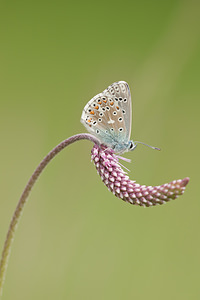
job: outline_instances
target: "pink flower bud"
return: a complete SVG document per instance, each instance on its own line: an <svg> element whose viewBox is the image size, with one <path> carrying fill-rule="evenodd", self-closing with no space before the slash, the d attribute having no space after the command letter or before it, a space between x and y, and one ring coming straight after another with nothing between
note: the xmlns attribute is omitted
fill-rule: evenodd
<svg viewBox="0 0 200 300"><path fill-rule="evenodd" d="M119 198L129 203L147 207L165 203L172 199L176 199L178 196L183 194L185 187L189 182L189 178L187 177L183 179L175 180L169 183L164 184L159 186L149 186L137 184L135 181L130 180L125 171L121 167L118 161L118 157L114 153L113 149L108 149L104 146L99 146L95 144L91 152L91 157L94 162L97 171L101 178L104 183L113 194Z"/></svg>

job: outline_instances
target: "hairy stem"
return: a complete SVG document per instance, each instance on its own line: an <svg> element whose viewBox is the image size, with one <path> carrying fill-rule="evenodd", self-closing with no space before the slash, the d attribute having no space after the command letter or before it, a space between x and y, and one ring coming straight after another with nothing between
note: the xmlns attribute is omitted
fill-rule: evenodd
<svg viewBox="0 0 200 300"><path fill-rule="evenodd" d="M79 140L86 139L87 139L95 143L95 144L99 144L99 143L98 139L91 135L90 134L82 133L83 134L78 134L71 137L63 141L59 144L52 150L48 153L35 170L28 182L20 198L11 220L4 245L4 246L0 263L0 296L1 298L5 276L12 244L14 237L15 231L21 215L29 194L31 190L39 176L50 161L62 150L67 146Z"/></svg>

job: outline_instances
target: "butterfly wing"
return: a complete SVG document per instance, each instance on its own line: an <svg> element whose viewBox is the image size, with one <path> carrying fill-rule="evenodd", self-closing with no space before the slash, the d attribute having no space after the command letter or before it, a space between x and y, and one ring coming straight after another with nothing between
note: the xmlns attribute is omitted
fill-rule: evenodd
<svg viewBox="0 0 200 300"><path fill-rule="evenodd" d="M127 83L123 81L118 82L114 83L101 93L92 98L85 106L81 117L81 121L87 129L87 130L93 134L104 144L112 148L120 151L124 151L127 146L128 142L130 138L131 130L131 97L129 87Z"/></svg>
<svg viewBox="0 0 200 300"><path fill-rule="evenodd" d="M130 140L132 121L132 110L131 95L130 90L128 85L129 84L124 81L120 81L114 83L105 90L104 93L106 94L108 93L112 95L112 96L116 101L116 105L118 105L120 109L119 113L123 119L124 124L126 131L126 137L128 141Z"/></svg>

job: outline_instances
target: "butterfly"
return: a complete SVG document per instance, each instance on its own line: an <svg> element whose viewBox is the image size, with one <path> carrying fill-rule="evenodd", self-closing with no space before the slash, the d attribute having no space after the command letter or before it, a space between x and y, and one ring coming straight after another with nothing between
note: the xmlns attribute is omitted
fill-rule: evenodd
<svg viewBox="0 0 200 300"><path fill-rule="evenodd" d="M120 81L112 84L106 89L101 93L92 98L86 105L83 110L81 118L81 121L88 131L94 135L98 138L100 142L109 148L113 149L117 153L122 153L133 150L136 146L132 140L130 140L131 130L132 116L132 112L131 97L130 90L128 84L124 81Z"/></svg>

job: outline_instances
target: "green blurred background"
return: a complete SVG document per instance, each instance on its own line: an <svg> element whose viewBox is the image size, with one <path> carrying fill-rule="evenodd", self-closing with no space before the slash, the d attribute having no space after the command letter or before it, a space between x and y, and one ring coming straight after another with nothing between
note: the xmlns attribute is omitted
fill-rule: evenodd
<svg viewBox="0 0 200 300"><path fill-rule="evenodd" d="M68 137L86 130L79 121L84 105L94 96L115 81L124 80L128 82L132 93L133 111L132 138L163 148L160 153L139 145L134 152L124 155L132 160L131 164L124 163L131 171L129 176L140 184L157 185L188 176L191 180L184 195L167 205L146 209L129 205L114 197L102 183L90 159L91 141L81 141L64 150L46 169L31 194L18 228L12 250L2 299L134 299L200 299L199 275L200 263L199 251L200 243L199 233L200 227L199 170L200 48L200 1L167 1L136 1L14 1L0 3L0 159L0 248L2 249L10 219L21 193L31 174L42 158L58 143Z"/></svg>

